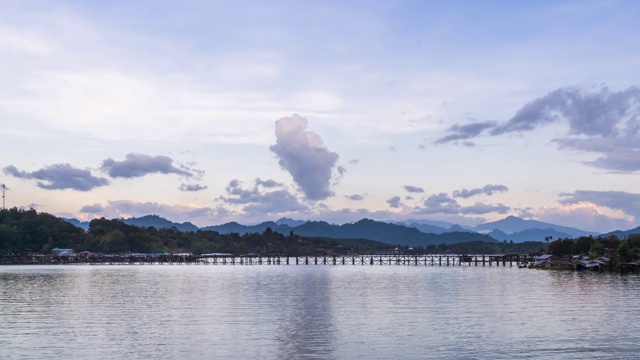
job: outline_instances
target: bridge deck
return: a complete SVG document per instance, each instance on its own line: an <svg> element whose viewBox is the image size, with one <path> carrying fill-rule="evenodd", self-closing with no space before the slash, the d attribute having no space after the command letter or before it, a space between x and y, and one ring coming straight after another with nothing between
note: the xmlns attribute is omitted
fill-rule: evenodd
<svg viewBox="0 0 640 360"><path fill-rule="evenodd" d="M189 255L184 256L180 255L142 256L137 255L123 256L58 256L24 255L6 255L0 256L0 265L32 265L65 264L93 265L104 264L108 265L181 264L214 265L392 265L467 266L504 266L533 261L534 256L523 254L495 255L451 255L431 254L429 255L331 255L286 257L288 256L242 256L208 255L199 256Z"/></svg>

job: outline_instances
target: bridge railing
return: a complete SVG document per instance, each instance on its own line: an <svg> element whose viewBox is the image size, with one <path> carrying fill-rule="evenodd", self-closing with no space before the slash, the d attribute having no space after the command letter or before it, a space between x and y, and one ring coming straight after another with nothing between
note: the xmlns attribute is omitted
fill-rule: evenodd
<svg viewBox="0 0 640 360"><path fill-rule="evenodd" d="M29 264L33 265L60 264L108 264L112 265L179 264L228 265L417 265L444 266L511 266L533 261L535 256L524 254L490 255L464 254L436 254L414 255L331 255L299 256L291 257L282 255L264 256L236 256L229 254L216 254L190 255L162 255L158 256L124 255L59 256L25 255L6 255L0 256L0 264L11 265Z"/></svg>

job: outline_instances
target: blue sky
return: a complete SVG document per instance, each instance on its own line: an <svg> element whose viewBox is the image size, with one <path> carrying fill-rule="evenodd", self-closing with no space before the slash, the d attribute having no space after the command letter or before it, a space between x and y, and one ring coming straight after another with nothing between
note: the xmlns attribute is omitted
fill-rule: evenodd
<svg viewBox="0 0 640 360"><path fill-rule="evenodd" d="M640 5L637 1L446 1L337 1L333 2L193 1L0 1L0 116L3 147L1 182L7 185L7 207L22 207L80 219L158 215L203 226L235 221L248 224L285 217L344 223L367 217L382 220L430 219L472 225L513 215L599 232L640 226L640 72L640 26L637 21Z"/></svg>

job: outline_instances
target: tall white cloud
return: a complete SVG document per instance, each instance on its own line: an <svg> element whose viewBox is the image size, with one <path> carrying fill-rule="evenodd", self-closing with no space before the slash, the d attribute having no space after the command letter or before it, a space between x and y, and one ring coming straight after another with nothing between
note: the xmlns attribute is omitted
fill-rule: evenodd
<svg viewBox="0 0 640 360"><path fill-rule="evenodd" d="M334 194L330 189L333 171L339 158L338 154L329 150L324 144L320 136L313 132L307 130L307 119L296 114L281 119L276 122L276 134L277 142L269 148L278 156L280 166L291 174L295 183L300 187L306 198L313 201L326 199Z"/></svg>

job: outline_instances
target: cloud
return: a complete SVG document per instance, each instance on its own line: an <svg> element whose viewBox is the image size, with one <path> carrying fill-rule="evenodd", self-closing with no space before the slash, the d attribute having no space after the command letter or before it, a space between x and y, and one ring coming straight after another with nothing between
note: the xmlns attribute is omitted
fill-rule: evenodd
<svg viewBox="0 0 640 360"><path fill-rule="evenodd" d="M346 198L353 201L360 201L364 199L364 197L363 195L355 194L353 195L345 195L345 199Z"/></svg>
<svg viewBox="0 0 640 360"><path fill-rule="evenodd" d="M637 123L637 118L640 113L640 89L636 87L631 87L626 90L618 92L612 92L605 86L596 91L590 92L574 88L561 88L529 103L517 112L514 117L505 124L497 127L491 131L492 136L508 132L533 130L537 126L562 120L568 121L570 128L569 133L573 135L600 136L606 137L617 136L622 132L626 132L630 130L623 131L618 126L626 124L630 119L632 123Z"/></svg>
<svg viewBox="0 0 640 360"><path fill-rule="evenodd" d="M96 187L104 186L110 184L107 179L93 176L89 170L75 168L69 164L55 164L33 172L27 172L18 170L15 166L11 165L4 168L4 172L9 175L13 176L17 178L39 180L36 184L38 187L49 190L73 189L79 191L89 191Z"/></svg>
<svg viewBox="0 0 640 360"><path fill-rule="evenodd" d="M453 191L453 198L462 198L466 199L470 197L478 195L483 194L490 196L495 192L507 192L508 188L503 185L493 185L489 184L481 188L477 188L469 190L465 189Z"/></svg>
<svg viewBox="0 0 640 360"><path fill-rule="evenodd" d="M601 157L583 164L597 168L617 172L636 172L640 170L640 88L634 86L622 91L612 91L603 86L592 90L586 90L572 87L560 88L528 103L518 110L512 118L503 123L489 121L463 125L455 124L446 131L450 133L434 142L440 144L459 140L476 138L482 135L495 136L517 132L522 133L533 131L539 127L554 123L565 123L568 127L565 135L553 140L560 148L599 153Z"/></svg>
<svg viewBox="0 0 640 360"><path fill-rule="evenodd" d="M155 214L176 222L184 222L188 221L200 226L212 225L219 222L219 220L231 217L233 213L223 207L200 207L193 205L171 205L153 202L137 202L129 200L114 200L107 203L106 207L100 204L86 205L81 208L81 212L95 217L116 218L122 218L139 217L152 214Z"/></svg>
<svg viewBox="0 0 640 360"><path fill-rule="evenodd" d="M424 189L423 188L409 185L405 185L404 188L407 191L411 193L424 193Z"/></svg>
<svg viewBox="0 0 640 360"><path fill-rule="evenodd" d="M276 135L277 141L275 145L270 146L270 150L274 152L279 159L279 165L291 174L295 183L300 187L306 198L313 201L318 200L323 200L333 195L330 187L333 169L339 157L336 153L329 151L318 134L306 130L307 126L307 120L295 114L281 119L276 122Z"/></svg>
<svg viewBox="0 0 640 360"><path fill-rule="evenodd" d="M195 184L185 184L183 182L179 188L181 191L188 192L196 192L204 190L208 188L209 187L205 185Z"/></svg>
<svg viewBox="0 0 640 360"><path fill-rule="evenodd" d="M220 197L219 200L232 205L241 205L245 212L256 214L279 214L306 210L309 208L303 204L292 194L286 188L272 189L284 186L272 180L263 181L259 179L255 179L253 187L249 188L244 188L239 180L231 180L226 188L227 193L231 196L225 197Z"/></svg>
<svg viewBox="0 0 640 360"><path fill-rule="evenodd" d="M247 213L270 214L279 214L295 212L307 210L307 206L299 202L297 198L288 191L283 189L264 193L258 201L246 205L243 209Z"/></svg>
<svg viewBox="0 0 640 360"><path fill-rule="evenodd" d="M612 172L624 173L628 173L640 171L640 136L625 136L627 137L609 138L589 138L585 139L575 138L554 139L560 149L573 149L588 152L600 153L602 155L593 161L585 161L584 164Z"/></svg>
<svg viewBox="0 0 640 360"><path fill-rule="evenodd" d="M83 206L80 210L81 213L94 214L100 214L104 212L105 211L104 207L101 204L97 203L96 204Z"/></svg>
<svg viewBox="0 0 640 360"><path fill-rule="evenodd" d="M399 196L395 196L386 201L390 207L395 208L400 208L402 205L401 199Z"/></svg>
<svg viewBox="0 0 640 360"><path fill-rule="evenodd" d="M471 206L462 207L459 211L463 214L473 214L477 215L491 213L498 213L503 214L507 213L511 208L503 204L489 204L477 202Z"/></svg>
<svg viewBox="0 0 640 360"><path fill-rule="evenodd" d="M491 121L483 122L474 123L463 125L456 124L451 127L446 131L452 133L435 141L436 144L442 144L446 143L460 140L464 140L477 137L479 135L485 130L495 128L497 122Z"/></svg>
<svg viewBox="0 0 640 360"><path fill-rule="evenodd" d="M618 210L632 216L636 219L640 219L640 194L620 191L596 191L578 190L572 193L560 193L561 198L559 201L561 205L573 205L583 203L585 202Z"/></svg>
<svg viewBox="0 0 640 360"><path fill-rule="evenodd" d="M146 175L155 173L168 174L175 174L187 177L193 177L203 174L198 170L194 170L184 166L180 168L175 167L171 158L164 156L153 156L141 154L131 153L126 155L126 159L122 161L116 161L110 158L103 161L101 169L107 173L110 177L115 178L119 177L126 178L130 178L141 177Z"/></svg>
<svg viewBox="0 0 640 360"><path fill-rule="evenodd" d="M444 214L458 214L461 208L457 201L451 198L445 193L441 193L429 196L423 203L424 208L420 209L418 213L425 214L441 213Z"/></svg>
<svg viewBox="0 0 640 360"><path fill-rule="evenodd" d="M552 208L543 208L533 212L535 218L541 221L565 225L588 231L599 232L604 232L616 230L627 230L637 226L637 222L633 218L624 217L620 218L604 214L601 208L594 204L582 202L577 204L570 204Z"/></svg>
<svg viewBox="0 0 640 360"><path fill-rule="evenodd" d="M273 188L282 186L283 184L277 182L273 180L264 180L264 181L259 178L255 180L256 187L257 186L261 186L265 188Z"/></svg>
<svg viewBox="0 0 640 360"><path fill-rule="evenodd" d="M593 161L584 163L600 169L624 173L640 171L640 149L620 149L615 152L602 156ZM640 141L639 137L637 141Z"/></svg>

